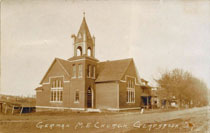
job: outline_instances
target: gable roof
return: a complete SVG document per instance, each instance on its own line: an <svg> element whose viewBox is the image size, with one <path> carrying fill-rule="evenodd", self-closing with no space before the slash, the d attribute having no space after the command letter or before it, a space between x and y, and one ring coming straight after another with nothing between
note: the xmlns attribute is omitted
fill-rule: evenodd
<svg viewBox="0 0 210 133"><path fill-rule="evenodd" d="M61 64L64 68L65 70L68 74L69 76L71 72L70 73L71 69L70 70L71 66L71 63L68 61L63 59L55 58L60 62L58 63L62 63Z"/></svg>
<svg viewBox="0 0 210 133"><path fill-rule="evenodd" d="M138 69L137 69L134 61L133 60L129 67L131 70L132 68L135 74L132 76L136 77L136 82L137 84L141 84L141 82L139 74ZM129 71L129 70L130 69L126 70Z"/></svg>
<svg viewBox="0 0 210 133"><path fill-rule="evenodd" d="M131 58L127 59L111 61L102 62L98 63L97 67L98 75L96 80L94 81L97 82L114 81L121 80L124 74L128 68L130 64L133 60L134 59Z"/></svg>
<svg viewBox="0 0 210 133"><path fill-rule="evenodd" d="M38 90L43 90L43 87L39 87L35 88L36 92Z"/></svg>
<svg viewBox="0 0 210 133"><path fill-rule="evenodd" d="M70 75L70 71L71 63L69 61L57 58L55 58L51 65L45 74L40 83L41 84L42 84L45 78L50 71L53 66L55 63L57 61L61 67L66 73L69 77Z"/></svg>

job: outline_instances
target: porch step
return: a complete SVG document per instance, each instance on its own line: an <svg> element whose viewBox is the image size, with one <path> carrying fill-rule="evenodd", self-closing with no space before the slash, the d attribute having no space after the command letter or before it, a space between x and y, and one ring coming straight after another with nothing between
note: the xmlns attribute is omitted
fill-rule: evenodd
<svg viewBox="0 0 210 133"><path fill-rule="evenodd" d="M88 112L101 112L101 110L99 109L95 109L89 108L85 111Z"/></svg>

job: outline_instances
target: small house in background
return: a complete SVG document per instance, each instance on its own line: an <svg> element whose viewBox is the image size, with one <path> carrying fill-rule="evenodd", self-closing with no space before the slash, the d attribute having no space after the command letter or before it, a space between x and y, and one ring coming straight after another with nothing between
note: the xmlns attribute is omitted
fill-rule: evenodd
<svg viewBox="0 0 210 133"><path fill-rule="evenodd" d="M146 79L141 79L141 86L142 90L141 97L141 106L148 109L150 108L154 109L155 108L159 108L160 104L159 105L159 100L157 92L157 87L153 87L148 84L148 81L144 80Z"/></svg>
<svg viewBox="0 0 210 133"><path fill-rule="evenodd" d="M151 89L152 87L148 85L148 81L144 80L146 79L141 79L141 84L142 82L141 86L142 90L141 97L141 107L146 108L147 108L147 109L151 107Z"/></svg>
<svg viewBox="0 0 210 133"><path fill-rule="evenodd" d="M151 107L152 109L159 108L160 108L160 103L158 93L157 94L158 88L156 87L151 87Z"/></svg>

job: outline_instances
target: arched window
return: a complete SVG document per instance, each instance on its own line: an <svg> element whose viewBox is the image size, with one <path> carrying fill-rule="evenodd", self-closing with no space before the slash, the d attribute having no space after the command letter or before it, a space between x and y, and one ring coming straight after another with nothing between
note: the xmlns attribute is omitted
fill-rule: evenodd
<svg viewBox="0 0 210 133"><path fill-rule="evenodd" d="M91 48L89 47L88 46L87 52L88 56L91 56L92 54Z"/></svg>
<svg viewBox="0 0 210 133"><path fill-rule="evenodd" d="M81 56L82 54L82 47L80 46L78 47L77 48L77 56Z"/></svg>

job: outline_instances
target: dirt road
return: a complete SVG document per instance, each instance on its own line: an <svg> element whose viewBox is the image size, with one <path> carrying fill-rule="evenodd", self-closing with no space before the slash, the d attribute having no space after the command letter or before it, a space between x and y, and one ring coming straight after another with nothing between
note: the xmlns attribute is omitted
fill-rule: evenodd
<svg viewBox="0 0 210 133"><path fill-rule="evenodd" d="M107 113L45 113L36 113L21 115L0 115L0 132L4 133L7 132L40 132L85 132L203 132L208 132L208 129L210 129L208 122L210 122L210 116L208 115L210 111L209 107L203 107L201 108L197 108L182 110L167 112L160 112L144 114L140 114L138 111L134 112Z"/></svg>

